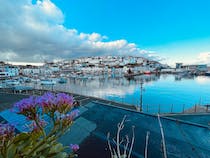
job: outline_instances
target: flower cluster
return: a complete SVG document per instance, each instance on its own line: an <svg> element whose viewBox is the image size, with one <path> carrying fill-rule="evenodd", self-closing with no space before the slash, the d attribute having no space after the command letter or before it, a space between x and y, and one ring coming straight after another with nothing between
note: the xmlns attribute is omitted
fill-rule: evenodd
<svg viewBox="0 0 210 158"><path fill-rule="evenodd" d="M38 122L32 121L31 125L30 123L31 131L36 132L38 132L42 130L41 128L45 127L47 124L48 123L44 120L39 120Z"/></svg>
<svg viewBox="0 0 210 158"><path fill-rule="evenodd" d="M25 115L27 120L31 121L30 125L28 127L31 132L39 133L43 133L44 127L46 126L47 122L52 121L55 127L55 129L59 130L64 131L73 123L73 119L78 116L78 110L75 110L71 111L71 110L74 106L74 101L73 97L68 95L69 94L62 93L54 94L50 92L48 92L44 94L45 95L34 97L36 96L32 96L28 98L22 100L18 102L14 105L14 107L13 111L19 114ZM51 119L46 122L44 118L45 118L48 117Z"/></svg>
<svg viewBox="0 0 210 158"><path fill-rule="evenodd" d="M0 143L2 141L6 141L13 137L15 133L15 129L14 126L13 126L9 124L4 124L0 123Z"/></svg>
<svg viewBox="0 0 210 158"><path fill-rule="evenodd" d="M23 99L15 104L14 107L14 112L15 110L18 114L22 114L27 117L28 120L33 120L37 118L37 98L33 96L30 97L25 99Z"/></svg>
<svg viewBox="0 0 210 158"><path fill-rule="evenodd" d="M42 110L44 113L48 113L58 111L60 113L65 113L69 111L73 106L73 97L68 95L64 93L59 93L55 95L55 94L49 92L47 93L46 93L42 96L38 98L38 102L40 106L41 105Z"/></svg>
<svg viewBox="0 0 210 158"><path fill-rule="evenodd" d="M62 123L64 127L66 126L70 126L68 125L72 124L73 120L78 116L79 112L78 110L74 110L70 112L70 113L62 115L61 117Z"/></svg>
<svg viewBox="0 0 210 158"><path fill-rule="evenodd" d="M79 145L75 144L70 144L70 148L73 152L77 152L75 151L79 150Z"/></svg>

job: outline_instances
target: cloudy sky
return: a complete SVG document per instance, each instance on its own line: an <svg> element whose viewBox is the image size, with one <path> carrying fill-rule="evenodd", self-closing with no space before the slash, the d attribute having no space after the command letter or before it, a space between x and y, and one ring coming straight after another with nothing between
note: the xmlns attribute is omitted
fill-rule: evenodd
<svg viewBox="0 0 210 158"><path fill-rule="evenodd" d="M42 62L46 60L50 61L55 60L85 56L112 55L126 55L143 56L151 59L160 60L171 65L176 62L193 63L210 63L210 5L210 0L184 0L177 0L172 2L165 0L90 0L7 0L0 0L0 59L4 61L35 62Z"/></svg>

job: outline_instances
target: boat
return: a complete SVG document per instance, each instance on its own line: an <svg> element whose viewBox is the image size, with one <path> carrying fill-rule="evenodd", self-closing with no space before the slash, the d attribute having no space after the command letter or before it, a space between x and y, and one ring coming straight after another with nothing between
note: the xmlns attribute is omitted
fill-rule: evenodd
<svg viewBox="0 0 210 158"><path fill-rule="evenodd" d="M8 85L19 85L21 83L17 80L5 80L5 84Z"/></svg>
<svg viewBox="0 0 210 158"><path fill-rule="evenodd" d="M205 76L210 76L210 71L209 71L205 73Z"/></svg>
<svg viewBox="0 0 210 158"><path fill-rule="evenodd" d="M47 79L39 81L41 82L41 85L55 85L56 83L56 81Z"/></svg>
<svg viewBox="0 0 210 158"><path fill-rule="evenodd" d="M140 73L129 73L131 74L126 73L125 75L124 73L124 77L129 78L136 76L141 75Z"/></svg>
<svg viewBox="0 0 210 158"><path fill-rule="evenodd" d="M139 71L135 73L129 69L127 72L127 73L124 74L124 77L129 78L133 78L131 77L142 75L142 73L143 72Z"/></svg>
<svg viewBox="0 0 210 158"><path fill-rule="evenodd" d="M149 75L151 74L151 71L144 71L144 74Z"/></svg>
<svg viewBox="0 0 210 158"><path fill-rule="evenodd" d="M62 83L67 83L67 79L65 78L60 78L58 81L58 83L64 84Z"/></svg>

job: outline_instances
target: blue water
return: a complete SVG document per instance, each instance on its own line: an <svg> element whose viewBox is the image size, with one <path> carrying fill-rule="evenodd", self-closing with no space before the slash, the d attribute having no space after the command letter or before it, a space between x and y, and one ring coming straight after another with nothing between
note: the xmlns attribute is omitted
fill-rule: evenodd
<svg viewBox="0 0 210 158"><path fill-rule="evenodd" d="M119 102L135 105L140 105L140 83L143 82L143 89L144 89L142 94L143 98L143 111L151 113L162 112L181 112L195 105L201 105L210 104L210 77L204 76L193 77L189 77L181 78L180 76L170 75L163 75L159 76L151 75L147 75L143 76L139 76L131 79L127 79L122 77L111 77L105 76L97 77L93 79L88 79L84 80L80 79L69 79L67 84L56 84L53 89L77 93L85 95L98 97L114 101Z"/></svg>
<svg viewBox="0 0 210 158"><path fill-rule="evenodd" d="M210 103L210 78L203 76L193 78L189 79L183 78L180 80L175 80L175 76L171 75L167 75L166 77L165 75L160 77L158 80L149 82L145 82L143 86L144 87L143 96L143 111L153 113L158 112L180 112L195 105L196 104L201 104L205 105ZM123 98L123 101L127 103L132 104L139 105L140 103L140 85L136 84L136 86L133 91L133 93L126 93L119 98L119 96L114 96L110 95L106 98L113 100L120 101L120 98Z"/></svg>

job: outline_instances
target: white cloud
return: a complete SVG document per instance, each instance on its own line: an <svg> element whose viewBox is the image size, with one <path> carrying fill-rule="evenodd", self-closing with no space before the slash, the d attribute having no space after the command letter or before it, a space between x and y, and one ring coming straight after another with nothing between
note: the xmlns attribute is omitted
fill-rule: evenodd
<svg viewBox="0 0 210 158"><path fill-rule="evenodd" d="M0 54L1 60L20 61L31 61L40 62L44 60L52 60L64 58L68 58L82 56L109 55L127 55L142 56L147 57L153 59L154 57L157 58L152 54L148 55L149 51L139 49L134 43L129 43L124 39L106 42L102 41L108 37L106 37L94 32L89 34L87 33L80 33L75 29L68 29L63 25L64 21L64 16L61 10L53 3L49 0L39 0L33 5L31 0L22 0L18 1L14 0L0 0Z"/></svg>
<svg viewBox="0 0 210 158"><path fill-rule="evenodd" d="M202 52L204 53L199 53L198 58L198 62L201 64L210 64L210 52Z"/></svg>

